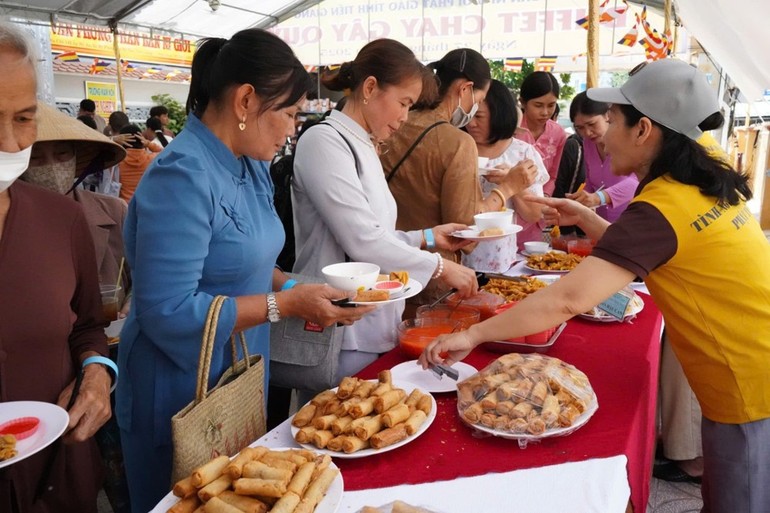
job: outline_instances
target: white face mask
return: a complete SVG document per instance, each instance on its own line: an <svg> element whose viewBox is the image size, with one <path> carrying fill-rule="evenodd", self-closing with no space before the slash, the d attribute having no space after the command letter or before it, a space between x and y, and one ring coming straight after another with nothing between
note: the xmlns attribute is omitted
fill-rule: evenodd
<svg viewBox="0 0 770 513"><path fill-rule="evenodd" d="M38 166L30 166L28 170L22 175L21 179L47 189L61 194L65 194L71 189L75 179L76 171L76 157L73 155L68 161L60 162L54 162Z"/></svg>
<svg viewBox="0 0 770 513"><path fill-rule="evenodd" d="M469 113L465 112L461 105L462 99L462 93L458 101L458 105L451 117L450 124L458 128L462 128L470 122L476 113L479 107L478 103L474 101ZM471 92L473 95L473 91L471 88Z"/></svg>
<svg viewBox="0 0 770 513"><path fill-rule="evenodd" d="M10 187L28 167L32 149L32 144L25 149L14 153L9 153L0 151L0 192L4 191Z"/></svg>

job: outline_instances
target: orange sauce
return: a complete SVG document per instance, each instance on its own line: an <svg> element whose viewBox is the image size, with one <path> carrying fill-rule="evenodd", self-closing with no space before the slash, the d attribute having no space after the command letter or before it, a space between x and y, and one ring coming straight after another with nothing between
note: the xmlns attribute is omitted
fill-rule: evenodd
<svg viewBox="0 0 770 513"><path fill-rule="evenodd" d="M411 357L418 358L428 344L440 335L451 333L454 326L448 325L446 326L438 326L416 327L407 329L401 336L400 341L400 346L405 353Z"/></svg>

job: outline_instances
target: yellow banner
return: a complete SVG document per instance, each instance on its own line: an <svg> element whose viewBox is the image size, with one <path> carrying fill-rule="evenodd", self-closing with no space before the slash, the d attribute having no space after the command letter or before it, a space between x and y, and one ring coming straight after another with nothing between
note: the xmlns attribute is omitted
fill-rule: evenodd
<svg viewBox="0 0 770 513"><path fill-rule="evenodd" d="M195 49L195 42L187 39L173 38L169 36L155 36L145 33L120 30L118 40L122 59L129 62L139 62L190 67ZM106 28L78 24L54 23L51 27L51 45L53 51L67 52L71 51L88 56L115 59L112 33Z"/></svg>
<svg viewBox="0 0 770 513"><path fill-rule="evenodd" d="M96 105L96 114L106 119L116 108L116 83L111 83L85 81L85 97L94 101Z"/></svg>

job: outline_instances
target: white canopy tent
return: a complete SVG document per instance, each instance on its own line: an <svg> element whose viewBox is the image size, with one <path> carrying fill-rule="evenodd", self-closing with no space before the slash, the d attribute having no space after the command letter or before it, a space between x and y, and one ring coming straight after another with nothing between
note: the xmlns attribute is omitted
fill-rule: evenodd
<svg viewBox="0 0 770 513"><path fill-rule="evenodd" d="M228 37L238 30L248 27L272 27L321 2L316 0L58 0L28 0L24 2L0 1L0 14L45 23L65 21L101 25L115 25L149 30L156 33L181 33L191 37L212 36ZM764 25L770 17L770 0L674 0L675 12L687 29L733 80L750 102L760 99L765 91L770 89L770 53L765 50L768 41ZM510 0L512 10L527 4L543 3L538 0ZM660 9L663 0L646 0L646 5ZM383 0L369 0L370 5L388 6ZM587 5L586 0L575 0L575 6ZM471 0L474 4L486 2L490 0Z"/></svg>

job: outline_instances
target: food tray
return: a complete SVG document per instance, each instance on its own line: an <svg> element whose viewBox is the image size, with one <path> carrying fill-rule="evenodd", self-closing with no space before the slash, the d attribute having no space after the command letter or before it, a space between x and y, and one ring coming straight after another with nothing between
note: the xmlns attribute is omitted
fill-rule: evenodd
<svg viewBox="0 0 770 513"><path fill-rule="evenodd" d="M546 353L554 344L565 328L568 323L565 322L560 325L546 343L542 344L534 344L523 342L501 341L496 341L486 342L481 345L486 349L498 353Z"/></svg>

